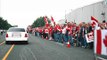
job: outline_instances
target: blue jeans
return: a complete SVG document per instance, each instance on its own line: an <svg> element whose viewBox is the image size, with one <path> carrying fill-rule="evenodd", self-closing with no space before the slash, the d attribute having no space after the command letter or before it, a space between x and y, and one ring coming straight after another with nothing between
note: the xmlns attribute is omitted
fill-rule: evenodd
<svg viewBox="0 0 107 60"><path fill-rule="evenodd" d="M74 46L74 40L73 40L71 35L68 35L68 40L70 40L71 45Z"/></svg>
<svg viewBox="0 0 107 60"><path fill-rule="evenodd" d="M78 35L76 38L77 42L76 41L77 46L80 46L80 43Z"/></svg>
<svg viewBox="0 0 107 60"><path fill-rule="evenodd" d="M88 46L85 36L84 39L84 46L87 47Z"/></svg>
<svg viewBox="0 0 107 60"><path fill-rule="evenodd" d="M54 33L54 39L56 43L58 41L57 37L57 33Z"/></svg>
<svg viewBox="0 0 107 60"><path fill-rule="evenodd" d="M59 43L62 43L62 33L58 32L57 33L57 38Z"/></svg>
<svg viewBox="0 0 107 60"><path fill-rule="evenodd" d="M64 42L68 42L67 37L65 34L62 34L62 35Z"/></svg>
<svg viewBox="0 0 107 60"><path fill-rule="evenodd" d="M40 36L38 31L37 34L38 38Z"/></svg>

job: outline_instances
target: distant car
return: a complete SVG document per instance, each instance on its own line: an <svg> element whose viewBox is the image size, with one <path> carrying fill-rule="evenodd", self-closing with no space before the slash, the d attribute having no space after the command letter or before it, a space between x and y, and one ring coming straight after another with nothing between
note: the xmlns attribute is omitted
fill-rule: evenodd
<svg viewBox="0 0 107 60"><path fill-rule="evenodd" d="M6 41L6 45L8 42L20 42L18 41L23 42L29 43L28 42L28 40L29 36L27 32L26 32L24 28L12 27L8 29L5 37Z"/></svg>

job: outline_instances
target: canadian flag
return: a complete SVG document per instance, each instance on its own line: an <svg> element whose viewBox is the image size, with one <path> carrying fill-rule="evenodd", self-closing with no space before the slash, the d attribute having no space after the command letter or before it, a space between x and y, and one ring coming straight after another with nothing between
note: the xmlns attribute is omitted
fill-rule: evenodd
<svg viewBox="0 0 107 60"><path fill-rule="evenodd" d="M52 16L51 17L51 21L52 21L54 25L56 24Z"/></svg>
<svg viewBox="0 0 107 60"><path fill-rule="evenodd" d="M107 57L107 30L95 30L94 33L94 53L100 55L106 55Z"/></svg>
<svg viewBox="0 0 107 60"><path fill-rule="evenodd" d="M48 21L46 15L44 18L45 23L48 24Z"/></svg>
<svg viewBox="0 0 107 60"><path fill-rule="evenodd" d="M95 17L91 16L91 23L94 28L95 26L95 29L98 28L98 21Z"/></svg>
<svg viewBox="0 0 107 60"><path fill-rule="evenodd" d="M85 36L87 43L93 42L94 40L94 32L93 31L89 33L85 35Z"/></svg>

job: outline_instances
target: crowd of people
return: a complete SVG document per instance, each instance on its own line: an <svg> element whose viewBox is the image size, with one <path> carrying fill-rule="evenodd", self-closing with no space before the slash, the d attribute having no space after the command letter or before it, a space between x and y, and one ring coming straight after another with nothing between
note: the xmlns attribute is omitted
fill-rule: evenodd
<svg viewBox="0 0 107 60"><path fill-rule="evenodd" d="M85 34L92 32L95 28L94 24L90 23L87 23L83 22L77 25L76 23L72 22L67 22L67 23L62 25L61 23L61 25L57 24L56 24L53 26L49 24L48 26L42 27L33 28L32 31L32 33L36 36L38 36L45 39L50 40L57 42L62 43L66 45L68 41L69 43L70 41L71 46L75 46L79 47L79 46L84 48L88 48L92 49L93 47L93 42L89 43L87 43L85 36ZM98 23L99 29L107 29L107 25L105 21L101 22L103 23Z"/></svg>

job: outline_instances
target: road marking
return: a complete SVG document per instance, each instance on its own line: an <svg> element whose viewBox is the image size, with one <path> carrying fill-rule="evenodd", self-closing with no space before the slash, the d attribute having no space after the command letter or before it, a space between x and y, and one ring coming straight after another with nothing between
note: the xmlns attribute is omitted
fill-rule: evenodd
<svg viewBox="0 0 107 60"><path fill-rule="evenodd" d="M6 60L10 53L14 47L16 45L13 44L6 54L3 58L2 60Z"/></svg>
<svg viewBox="0 0 107 60"><path fill-rule="evenodd" d="M1 44L0 42L0 46L6 42L4 40Z"/></svg>

